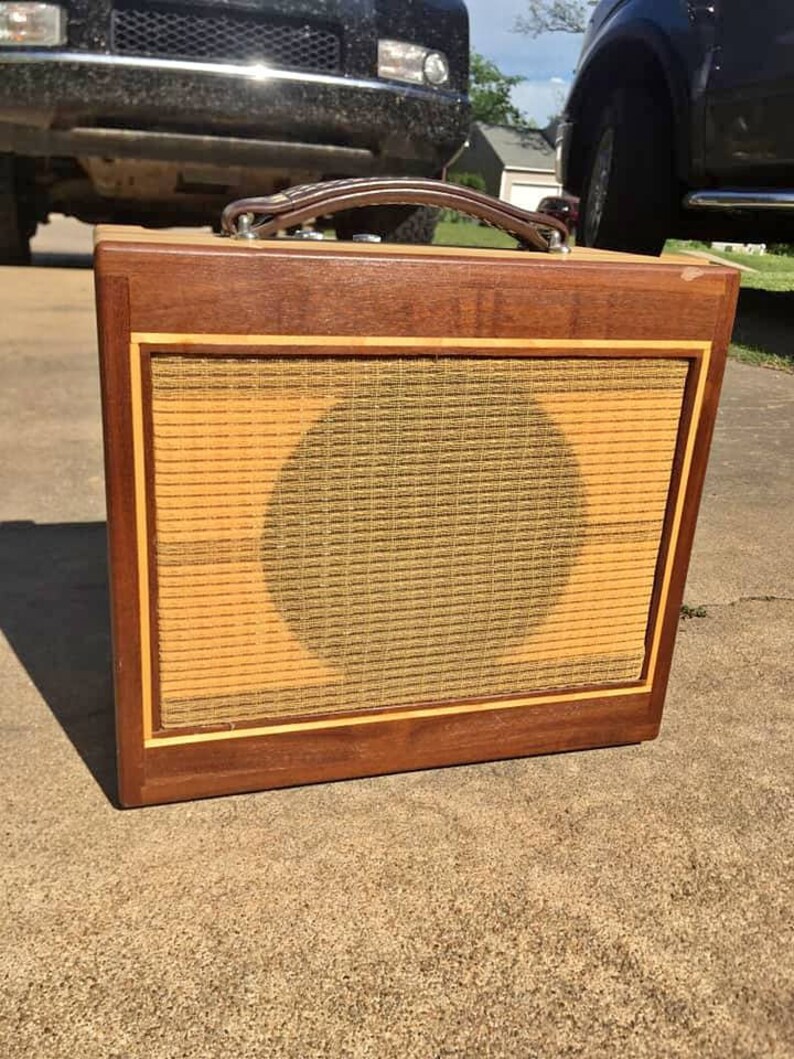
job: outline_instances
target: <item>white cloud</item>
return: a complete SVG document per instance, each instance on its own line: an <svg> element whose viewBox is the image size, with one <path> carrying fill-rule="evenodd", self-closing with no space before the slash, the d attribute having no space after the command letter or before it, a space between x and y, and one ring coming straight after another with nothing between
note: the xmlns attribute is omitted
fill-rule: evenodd
<svg viewBox="0 0 794 1059"><path fill-rule="evenodd" d="M529 118L533 120L541 127L545 125L550 117L559 114L563 107L569 85L564 79L557 77L544 80L528 80L517 86L512 91L512 99L516 106Z"/></svg>

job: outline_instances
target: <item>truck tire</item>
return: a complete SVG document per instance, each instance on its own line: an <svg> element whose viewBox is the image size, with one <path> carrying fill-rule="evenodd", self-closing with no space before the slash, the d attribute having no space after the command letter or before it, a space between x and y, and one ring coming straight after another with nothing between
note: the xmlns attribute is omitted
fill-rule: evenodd
<svg viewBox="0 0 794 1059"><path fill-rule="evenodd" d="M33 231L25 219L20 197L15 160L11 155L0 155L0 265L30 265L30 241Z"/></svg>
<svg viewBox="0 0 794 1059"><path fill-rule="evenodd" d="M336 235L340 239L350 239L354 234L367 233L380 236L384 242L407 244L427 244L432 243L438 218L438 210L432 207L367 207L338 214L334 219Z"/></svg>
<svg viewBox="0 0 794 1059"><path fill-rule="evenodd" d="M632 84L616 92L600 112L585 167L576 240L582 245L658 256L671 232L675 214L672 128L669 110L645 86Z"/></svg>

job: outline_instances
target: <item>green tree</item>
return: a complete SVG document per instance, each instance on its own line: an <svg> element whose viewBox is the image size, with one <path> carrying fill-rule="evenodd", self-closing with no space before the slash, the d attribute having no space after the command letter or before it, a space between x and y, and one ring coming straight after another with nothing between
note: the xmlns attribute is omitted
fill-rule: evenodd
<svg viewBox="0 0 794 1059"><path fill-rule="evenodd" d="M526 79L519 75L507 75L501 72L495 63L475 52L471 52L469 93L472 107L472 120L488 124L524 127L529 124L528 118L511 102L511 89Z"/></svg>
<svg viewBox="0 0 794 1059"><path fill-rule="evenodd" d="M552 32L584 33L592 9L597 0L527 0L527 12L517 17L514 26L515 31L535 37Z"/></svg>
<svg viewBox="0 0 794 1059"><path fill-rule="evenodd" d="M461 186L470 188L484 194L487 190L485 179L480 173L464 171L460 172L453 171L448 173L447 178L449 182ZM441 213L441 220L454 223L472 223L472 219L459 211L445 208Z"/></svg>
<svg viewBox="0 0 794 1059"><path fill-rule="evenodd" d="M485 180L481 174L473 172L464 171L462 172L451 172L448 176L449 181L460 186L467 187L483 193L487 190Z"/></svg>

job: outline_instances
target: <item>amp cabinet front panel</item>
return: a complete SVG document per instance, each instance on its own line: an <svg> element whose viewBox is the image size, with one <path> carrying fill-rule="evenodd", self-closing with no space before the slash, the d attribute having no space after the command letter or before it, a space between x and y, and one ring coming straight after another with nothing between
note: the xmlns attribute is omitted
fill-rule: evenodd
<svg viewBox="0 0 794 1059"><path fill-rule="evenodd" d="M106 424L112 410L116 428L107 432L122 801L132 804L651 738L656 734L692 527L689 509L700 487L704 420L712 414L714 342L698 339L388 335L134 331L122 300L105 330L104 383Z"/></svg>

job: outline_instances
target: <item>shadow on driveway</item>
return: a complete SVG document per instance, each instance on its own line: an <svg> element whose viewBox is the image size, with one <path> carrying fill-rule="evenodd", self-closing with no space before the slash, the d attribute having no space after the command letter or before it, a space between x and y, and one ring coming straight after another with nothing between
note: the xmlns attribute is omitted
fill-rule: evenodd
<svg viewBox="0 0 794 1059"><path fill-rule="evenodd" d="M794 368L794 292L772 291L744 288L740 292L736 321L732 341L788 359Z"/></svg>
<svg viewBox="0 0 794 1059"><path fill-rule="evenodd" d="M0 595L0 628L81 758L111 802L116 805L115 752L105 523L38 524L33 522L1 522L0 527L0 567L3 571L3 591Z"/></svg>

